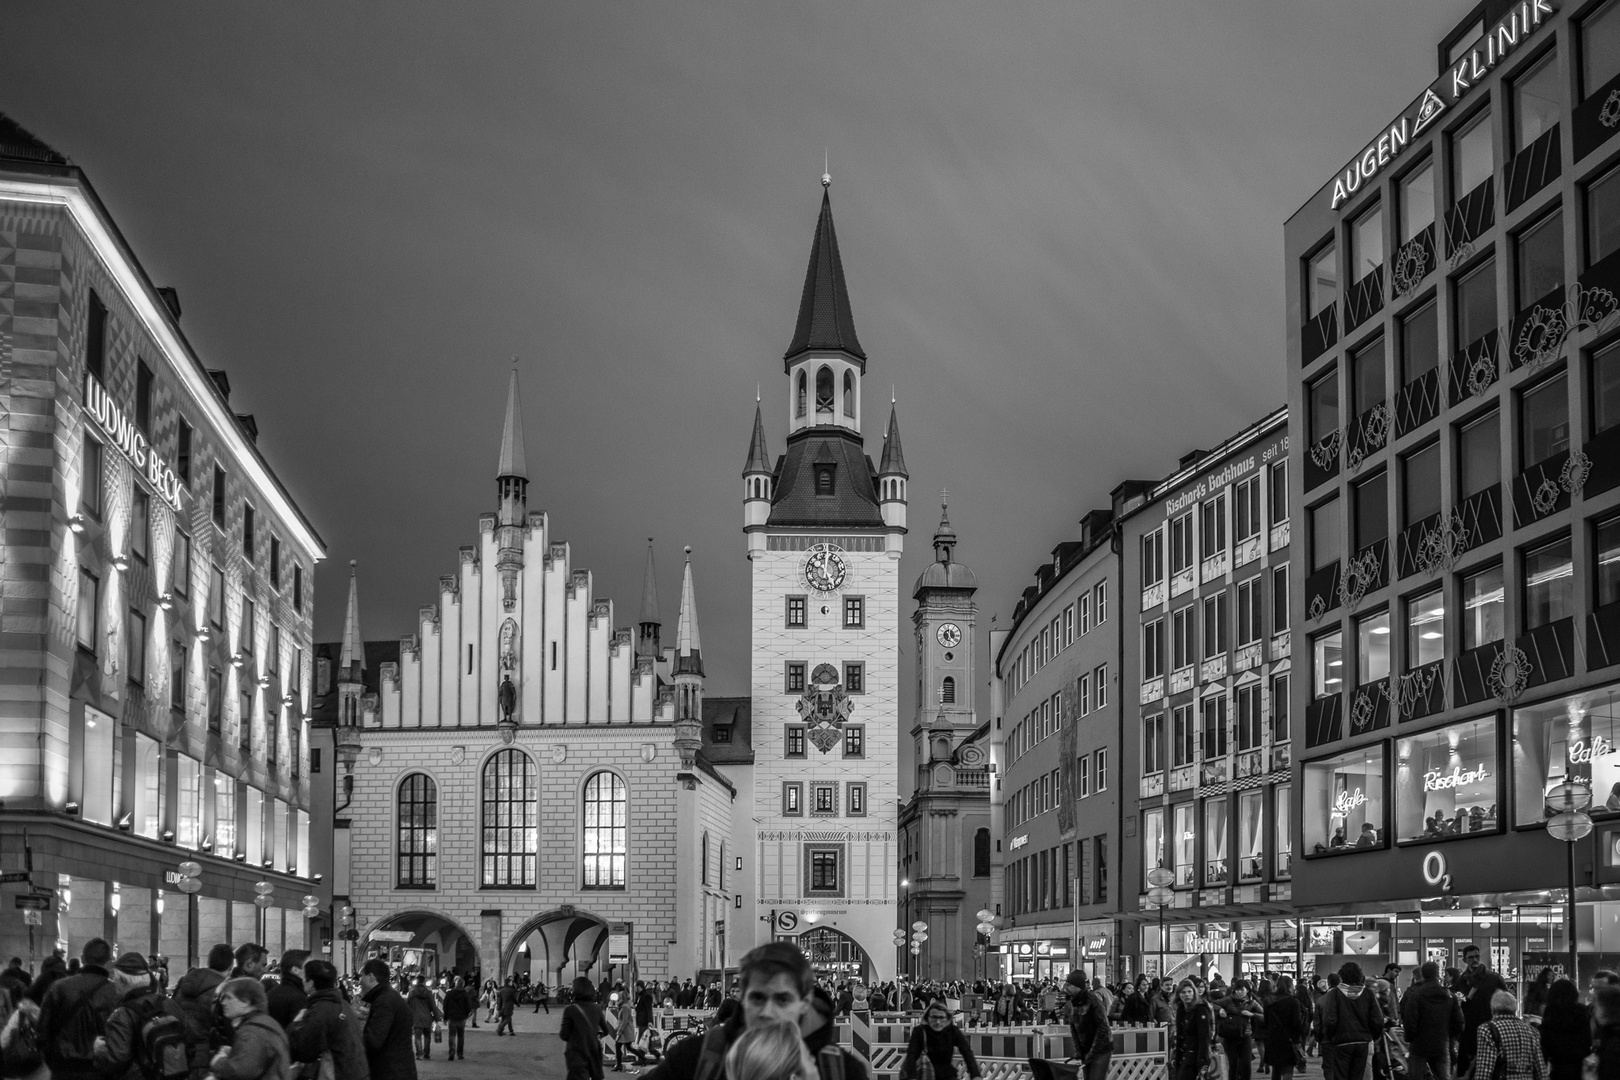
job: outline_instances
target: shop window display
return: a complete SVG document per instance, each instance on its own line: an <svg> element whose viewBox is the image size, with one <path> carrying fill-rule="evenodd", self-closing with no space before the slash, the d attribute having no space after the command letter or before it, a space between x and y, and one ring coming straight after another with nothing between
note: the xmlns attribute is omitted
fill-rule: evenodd
<svg viewBox="0 0 1620 1080"><path fill-rule="evenodd" d="M1494 833L1500 831L1500 778L1495 719L1488 717L1397 740L1394 785L1397 841L1423 841L1481 833Z"/></svg>
<svg viewBox="0 0 1620 1080"><path fill-rule="evenodd" d="M1193 860L1195 843L1194 820L1194 806L1191 802L1178 804L1174 807L1173 846L1177 887L1191 887L1195 885Z"/></svg>
<svg viewBox="0 0 1620 1080"><path fill-rule="evenodd" d="M1313 855L1385 847L1386 812L1385 801L1385 746L1381 743L1303 765L1302 814L1306 849Z"/></svg>
<svg viewBox="0 0 1620 1080"><path fill-rule="evenodd" d="M1206 866L1204 878L1204 885L1219 885L1227 883L1229 874L1227 857L1229 825L1229 807L1227 799L1223 796L1207 799L1204 804L1205 844Z"/></svg>
<svg viewBox="0 0 1620 1080"><path fill-rule="evenodd" d="M1570 778L1589 784L1592 792L1591 812L1596 815L1620 814L1620 684L1615 684L1515 710L1513 717L1514 788L1514 822L1520 825L1535 824L1550 815L1545 806L1546 792Z"/></svg>
<svg viewBox="0 0 1620 1080"><path fill-rule="evenodd" d="M1238 880L1244 882L1258 881L1262 879L1264 868L1263 847L1264 837L1262 807L1264 793L1258 789L1240 793L1238 799L1239 851Z"/></svg>

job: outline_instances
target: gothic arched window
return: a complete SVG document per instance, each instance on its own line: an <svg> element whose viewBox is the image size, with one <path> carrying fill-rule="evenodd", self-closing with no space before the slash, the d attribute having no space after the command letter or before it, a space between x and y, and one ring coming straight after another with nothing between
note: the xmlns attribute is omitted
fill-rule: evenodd
<svg viewBox="0 0 1620 1080"><path fill-rule="evenodd" d="M536 771L532 760L524 751L507 748L491 756L483 768L481 817L482 885L486 887L534 887L536 883L536 863L538 843L535 792Z"/></svg>
<svg viewBox="0 0 1620 1080"><path fill-rule="evenodd" d="M710 861L709 857L710 847L709 833L705 831L702 835L700 856L701 864L701 884L708 886L710 879Z"/></svg>
<svg viewBox="0 0 1620 1080"><path fill-rule="evenodd" d="M955 703L955 681L953 677L948 676L942 681L941 696L942 703Z"/></svg>
<svg viewBox="0 0 1620 1080"><path fill-rule="evenodd" d="M806 415L807 403L807 376L802 369L798 376L797 383L796 408L796 416L802 417Z"/></svg>
<svg viewBox="0 0 1620 1080"><path fill-rule="evenodd" d="M834 408L834 379L831 369L824 366L818 370L816 385L816 412L832 412Z"/></svg>
<svg viewBox="0 0 1620 1080"><path fill-rule="evenodd" d="M845 371L843 379L843 415L851 417L855 416L855 393L852 373Z"/></svg>
<svg viewBox="0 0 1620 1080"><path fill-rule="evenodd" d="M603 771L591 775L586 782L583 798L583 887L587 889L624 889L626 884L627 834L628 811L625 783L617 774Z"/></svg>
<svg viewBox="0 0 1620 1080"><path fill-rule="evenodd" d="M973 866L973 877L988 877L991 872L991 843L990 832L988 828L981 828L976 831L974 839Z"/></svg>
<svg viewBox="0 0 1620 1080"><path fill-rule="evenodd" d="M399 785L397 803L397 888L436 888L437 825L436 820L436 783L426 774L414 773L407 776Z"/></svg>

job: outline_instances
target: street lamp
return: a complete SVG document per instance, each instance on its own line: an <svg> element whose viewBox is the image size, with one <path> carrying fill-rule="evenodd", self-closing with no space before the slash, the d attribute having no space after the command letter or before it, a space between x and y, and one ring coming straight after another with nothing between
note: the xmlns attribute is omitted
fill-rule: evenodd
<svg viewBox="0 0 1620 1080"><path fill-rule="evenodd" d="M1174 901L1174 893L1170 886L1174 880L1174 872L1160 865L1147 872L1146 879L1150 887L1146 895L1148 902L1159 910L1159 943L1158 973L1161 983L1165 977L1164 963L1166 931L1165 922L1165 909Z"/></svg>
<svg viewBox="0 0 1620 1080"><path fill-rule="evenodd" d="M178 876L176 887L187 899L188 941L187 945L188 967L196 967L196 938L197 894L201 888L200 876L202 872L201 864L188 859L177 866Z"/></svg>
<svg viewBox="0 0 1620 1080"><path fill-rule="evenodd" d="M1566 844L1568 855L1568 893L1567 900L1569 976L1578 986L1575 844L1593 831L1593 822L1586 810L1591 804L1592 792L1590 786L1577 780L1567 780L1549 789L1545 797L1546 807L1555 813L1547 822L1547 833Z"/></svg>

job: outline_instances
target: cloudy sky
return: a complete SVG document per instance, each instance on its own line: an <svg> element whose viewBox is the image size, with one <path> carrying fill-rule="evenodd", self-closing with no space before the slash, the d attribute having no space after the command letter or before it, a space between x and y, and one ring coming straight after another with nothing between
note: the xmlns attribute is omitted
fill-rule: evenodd
<svg viewBox="0 0 1620 1080"><path fill-rule="evenodd" d="M1183 451L1217 441L1285 400L1282 223L1435 75L1435 43L1466 12L1465 4L1351 0L1070 0L1060 3L404 3L8 4L0 47L0 108L83 167L155 282L179 288L185 332L209 365L228 369L236 409L256 414L262 448L330 546L317 580L317 636L338 635L347 562L359 559L366 636L406 635L495 499L494 476L509 357L519 357L534 509L543 509L626 625L635 617L645 539L656 535L666 621L673 623L681 546L692 544L711 693L747 693L748 624L740 475L759 385L772 454L782 452L788 393L780 359L793 329L828 152L834 210L860 339L868 352L867 445L877 455L889 386L896 390L913 495L905 582L921 572L942 486L980 588L981 624L1008 617L1033 568L1122 477L1163 477Z"/></svg>

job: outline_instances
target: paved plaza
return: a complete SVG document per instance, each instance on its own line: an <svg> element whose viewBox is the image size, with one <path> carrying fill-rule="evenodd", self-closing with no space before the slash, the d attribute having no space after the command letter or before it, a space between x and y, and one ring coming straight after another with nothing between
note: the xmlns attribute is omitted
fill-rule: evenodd
<svg viewBox="0 0 1620 1080"><path fill-rule="evenodd" d="M493 1024L466 1029L466 1059L452 1062L445 1059L444 1043L435 1044L432 1059L418 1062L419 1080L502 1080L513 1077L547 1080L561 1080L566 1074L562 1044L557 1035L563 1007L554 1005L549 1016L543 1011L536 1016L524 1008L516 1012L514 1022L518 1035L495 1038ZM626 1078L634 1073L627 1063ZM609 1077L613 1076L610 1062L606 1067Z"/></svg>

